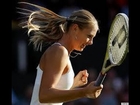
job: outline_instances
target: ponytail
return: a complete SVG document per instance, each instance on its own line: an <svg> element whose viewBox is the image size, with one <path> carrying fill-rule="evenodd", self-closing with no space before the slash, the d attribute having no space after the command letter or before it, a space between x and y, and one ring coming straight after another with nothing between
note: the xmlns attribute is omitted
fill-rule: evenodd
<svg viewBox="0 0 140 105"><path fill-rule="evenodd" d="M21 4L25 4L29 6L35 7L38 10L32 10L21 8L17 8L22 11L17 12L19 13L26 16L25 19L18 25L21 26L23 28L27 28L28 30L28 36L30 36L30 42L32 42L34 46L35 50L42 50L42 45L45 43L52 43L57 41L62 38L64 31L63 26L66 21L66 17L61 16L46 8L33 4L25 2L18 2Z"/></svg>

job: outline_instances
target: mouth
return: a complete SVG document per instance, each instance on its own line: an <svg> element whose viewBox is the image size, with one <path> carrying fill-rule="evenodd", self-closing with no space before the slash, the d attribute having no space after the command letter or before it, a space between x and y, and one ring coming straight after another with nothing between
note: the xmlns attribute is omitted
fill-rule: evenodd
<svg viewBox="0 0 140 105"><path fill-rule="evenodd" d="M84 44L83 44L79 47L82 49L83 49L88 45Z"/></svg>

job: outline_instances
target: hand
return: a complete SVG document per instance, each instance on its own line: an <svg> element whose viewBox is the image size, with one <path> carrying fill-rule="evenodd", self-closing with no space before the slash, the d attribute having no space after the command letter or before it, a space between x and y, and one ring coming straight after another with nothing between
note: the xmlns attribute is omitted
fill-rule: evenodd
<svg viewBox="0 0 140 105"><path fill-rule="evenodd" d="M95 81L91 82L86 88L87 92L87 95L85 95L89 98L96 98L100 96L98 95L100 95L103 88L103 87L102 83L100 86L95 86L94 83L95 85Z"/></svg>
<svg viewBox="0 0 140 105"><path fill-rule="evenodd" d="M88 75L87 70L83 70L81 71L75 76L74 81L72 88L73 88L85 85L88 83L88 78L87 80L89 73Z"/></svg>

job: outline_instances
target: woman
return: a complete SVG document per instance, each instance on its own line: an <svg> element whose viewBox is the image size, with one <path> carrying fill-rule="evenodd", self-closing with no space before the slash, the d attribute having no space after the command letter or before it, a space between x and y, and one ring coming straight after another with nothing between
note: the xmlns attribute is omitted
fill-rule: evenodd
<svg viewBox="0 0 140 105"><path fill-rule="evenodd" d="M82 70L75 76L71 63L70 59L71 53L75 50L79 51L83 51L86 46L91 45L92 45L93 41L93 39L96 35L97 31L99 30L98 23L94 16L88 11L83 9L76 11L73 12L70 17L64 17L57 14L46 8L33 4L25 2L20 2L20 4L28 5L28 7L35 7L39 10L30 11L32 10L30 10L22 8L19 9L24 11L20 12L22 14L26 15L27 19L26 21L21 22L22 29L23 28L28 28L28 35L32 37L30 37L30 42L32 42L36 50L42 50L43 45L50 43L51 45L44 52L37 67L37 73L30 105L62 105L63 103L85 97L90 98L97 98L100 94L102 90L103 86L104 85L98 86L94 86L94 81L86 85L89 82L87 81L88 75L87 70ZM82 86L87 85L84 87Z"/></svg>

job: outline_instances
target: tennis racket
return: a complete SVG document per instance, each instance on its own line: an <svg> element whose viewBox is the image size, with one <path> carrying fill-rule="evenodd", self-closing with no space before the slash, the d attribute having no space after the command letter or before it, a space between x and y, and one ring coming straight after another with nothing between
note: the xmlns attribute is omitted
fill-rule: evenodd
<svg viewBox="0 0 140 105"><path fill-rule="evenodd" d="M104 80L107 74L107 70L108 72L112 67L117 66L119 66L123 62L126 57L126 56L129 51L129 19L127 15L123 13L118 13L115 17L111 24L111 27L110 27L108 39L106 52L102 68L95 82L95 86L98 86L103 83Z"/></svg>

